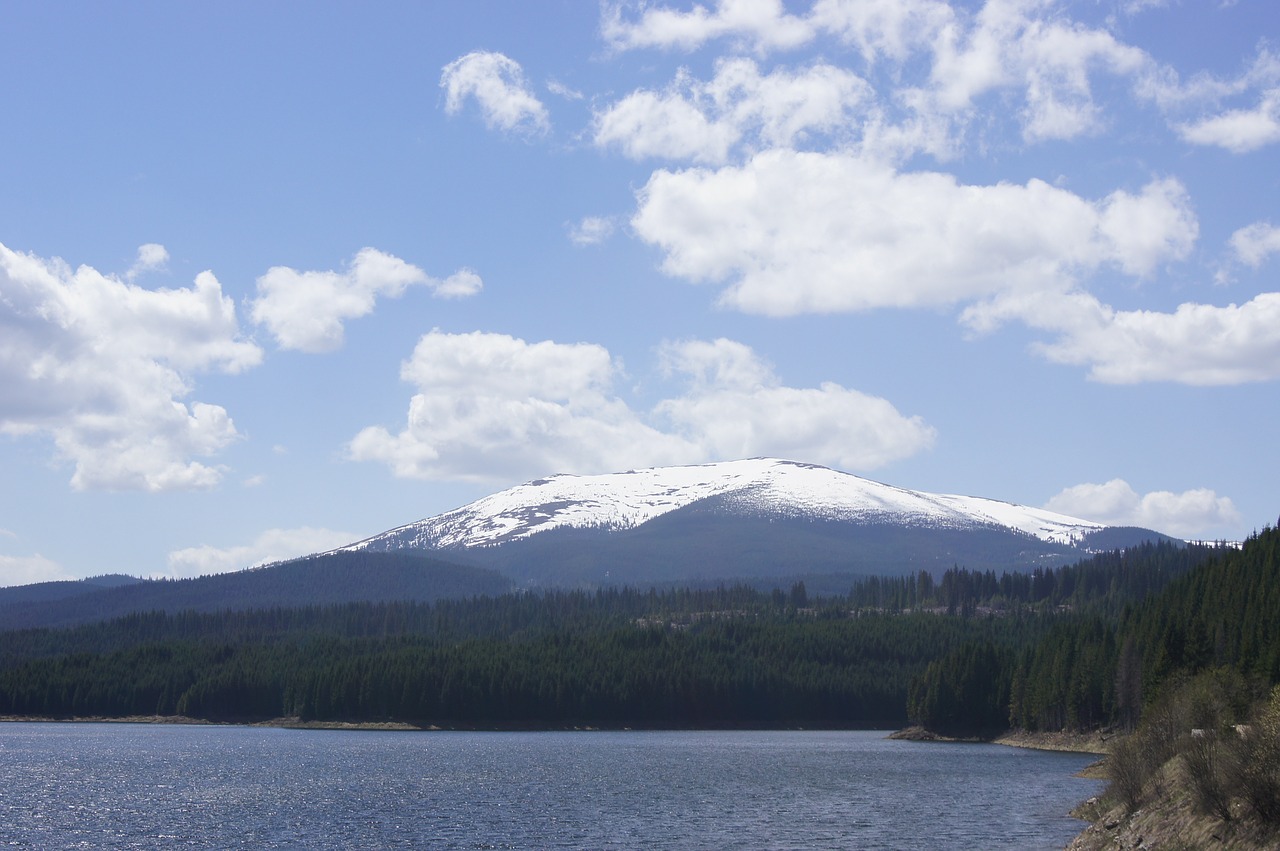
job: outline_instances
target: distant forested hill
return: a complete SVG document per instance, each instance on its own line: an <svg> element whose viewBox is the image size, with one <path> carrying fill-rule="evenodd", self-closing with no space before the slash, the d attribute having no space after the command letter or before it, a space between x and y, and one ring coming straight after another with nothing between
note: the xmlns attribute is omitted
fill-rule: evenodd
<svg viewBox="0 0 1280 851"><path fill-rule="evenodd" d="M945 618L923 613L852 615L838 604L811 605L802 588L774 595L740 587L698 592L549 592L427 604L381 603L213 614L141 614L67 630L25 630L0 636L0 714L51 717L179 714L214 720L259 720L291 715L306 720L397 720L451 727L623 727L884 727L902 724L907 684L937 652L979 637L1011 644L1026 641L1035 624L1019 619Z"/></svg>
<svg viewBox="0 0 1280 851"><path fill-rule="evenodd" d="M1012 726L1034 730L1087 729L1117 724L1132 727L1146 705L1170 683L1213 669L1233 670L1259 697L1280 680L1280 531L1268 528L1237 549L1223 548L1195 568L1177 571L1157 594L1127 599L1121 607L1110 593L1101 607L1082 607L1055 621L1040 638L1014 652L983 646L964 647L934 662L912 688L909 711L914 721L940 732L966 734ZM1114 573L1111 578L1080 565L1074 571L1094 585L1139 581L1161 562L1168 568L1167 554L1154 550L1127 569ZM969 696L978 693L997 695L994 700L970 712Z"/></svg>
<svg viewBox="0 0 1280 851"><path fill-rule="evenodd" d="M349 554L270 567L258 572L289 589L310 580L306 605L280 601L255 583L261 606L249 605L230 577L161 585L204 593L197 606L164 608L62 629L26 629L0 634L0 714L52 717L182 714L214 720L259 720L285 715L312 720L398 720L438 726L897 727L907 720L911 682L928 682L931 670L958 672L970 681L1000 680L998 710L965 704L957 719L980 712L1007 720L1014 668L1062 630L1078 630L1081 622L1113 623L1126 604L1135 611L1145 596L1188 580L1216 550L1153 544L1050 571L1004 576L955 568L944 573L859 580L845 595L810 595L802 582L767 592L743 585L705 589L561 591L480 595L422 602L382 600L332 603L333 598L387 592L397 582L419 583L423 594L442 592L450 578L471 591L492 574L410 557ZM193 597L170 596L165 607Z"/></svg>
<svg viewBox="0 0 1280 851"><path fill-rule="evenodd" d="M312 557L245 571L181 580L143 580L47 584L28 588L0 589L0 630L46 627L64 627L149 611L175 613L187 610L203 612L279 607L284 608L337 604L360 601L426 601L508 593L512 588L511 581L488 569L454 564L414 553L345 552Z"/></svg>

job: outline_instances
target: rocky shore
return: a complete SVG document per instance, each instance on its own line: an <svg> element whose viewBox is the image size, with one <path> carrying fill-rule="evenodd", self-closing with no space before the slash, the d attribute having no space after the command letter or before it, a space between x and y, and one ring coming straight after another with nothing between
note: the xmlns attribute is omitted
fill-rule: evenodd
<svg viewBox="0 0 1280 851"><path fill-rule="evenodd" d="M1072 851L1190 851L1194 849L1221 849L1225 851L1276 851L1280 846L1280 835L1239 812L1229 821L1201 813L1194 805L1184 767L1176 760L1171 760L1162 770L1157 782L1160 792L1156 801L1128 814L1122 804L1104 799L1093 798L1076 808L1071 814L1092 823L1065 850Z"/></svg>

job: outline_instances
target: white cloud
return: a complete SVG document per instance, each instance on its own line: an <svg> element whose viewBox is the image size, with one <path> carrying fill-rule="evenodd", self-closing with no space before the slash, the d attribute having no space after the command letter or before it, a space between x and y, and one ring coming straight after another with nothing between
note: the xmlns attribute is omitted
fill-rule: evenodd
<svg viewBox="0 0 1280 851"><path fill-rule="evenodd" d="M402 365L401 376L419 389L411 399L406 429L394 435L378 425L364 429L349 444L352 459L385 461L399 477L452 479L495 479L560 472L600 472L620 463L624 466L644 466L697 461L697 448L678 438L663 434L641 422L625 404L612 394L619 368L605 349L592 344L529 343L506 335L487 333L452 335L434 331L421 338L410 359Z"/></svg>
<svg viewBox="0 0 1280 851"><path fill-rule="evenodd" d="M138 248L137 257L133 265L125 275L126 280L131 282L144 273L155 271L165 271L170 256L164 246L153 243L147 243Z"/></svg>
<svg viewBox="0 0 1280 851"><path fill-rule="evenodd" d="M650 414L635 411L614 392L621 370L607 350L592 344L529 343L506 335L479 333L451 335L436 331L424 336L402 369L402 377L416 386L405 428L396 435L379 425L364 429L349 444L352 459L385 462L397 476L431 479L508 480L557 472L590 473L645 466L688 463L758 455L776 455L867 470L928 448L935 433L917 417L903 417L886 401L829 383L811 389L786 388L747 346L727 340L665 344L660 353L665 371L688 381L685 394L659 403Z"/></svg>
<svg viewBox="0 0 1280 851"><path fill-rule="evenodd" d="M683 72L666 92L638 91L596 114L594 141L598 146L619 148L633 159L656 157L711 163L723 163L735 147L744 142L750 147L790 147L803 142L810 134L842 133L854 123L854 109L870 98L870 87L858 76L825 63L794 73L779 69L763 76L754 61L742 58L718 61L714 78L705 84Z"/></svg>
<svg viewBox="0 0 1280 851"><path fill-rule="evenodd" d="M398 258L371 248L365 248L357 253L346 271L300 271L287 267L273 267L257 280L257 296L249 305L252 319L270 329L280 347L314 353L337 350L343 343L345 321L372 313L378 297L399 297L410 285L428 286L437 297L455 298L472 295L482 288L481 278L471 269L463 269L443 281L428 276L423 270Z"/></svg>
<svg viewBox="0 0 1280 851"><path fill-rule="evenodd" d="M1019 40L1023 64L1020 74L1026 93L1023 136L1029 141L1072 138L1099 130L1103 123L1100 109L1092 99L1090 72L1101 70L1117 76L1133 75L1148 66L1150 59L1144 51L1122 44L1104 31L1058 22L1032 21Z"/></svg>
<svg viewBox="0 0 1280 851"><path fill-rule="evenodd" d="M857 50L869 69L884 61L893 62L892 87L878 108L865 110L866 130L904 140L929 127L931 132L918 139L919 148L939 156L955 143L940 144L935 134L943 126L948 136L965 131L979 97L1009 91L1022 93L1024 108L1011 112L1002 107L991 114L1017 117L1027 142L1066 139L1101 130L1105 121L1092 93L1091 78L1098 74L1153 79L1154 62L1143 50L1121 43L1108 32L1063 19L1053 3L991 1L972 13L937 0L818 0L805 15L789 15L778 1L720 0L710 8L698 5L688 12L645 4L638 15L626 16L618 5L605 10L603 33L615 48L675 47L690 50L717 38L736 38L760 53L797 47L823 35L834 36ZM605 139L620 142L627 126L659 129L659 118L679 119L672 129L693 135L698 127L691 101L646 93L636 93L619 105ZM913 116L895 125L883 116L894 106L906 106ZM669 156L680 134L672 134L660 155ZM656 139L631 143L637 150L652 146ZM704 154L699 161L721 162Z"/></svg>
<svg viewBox="0 0 1280 851"><path fill-rule="evenodd" d="M1152 275L1165 263L1187 257L1199 233L1185 188L1174 179L1156 179L1137 192L1119 190L1095 201L1040 181L972 187L939 172L904 172L851 155L768 151L740 167L656 172L641 193L632 228L642 239L664 250L664 271L691 281L720 284L720 303L747 312L775 316L911 307L962 306L962 321L971 329L985 333L1012 319L1055 334L1034 349L1054 362L1088 366L1091 379L1111 383L1162 381L1196 385L1232 384L1280 378L1280 294L1264 293L1241 305L1183 304L1171 313L1111 308L1080 288L1082 280L1110 268L1138 278ZM1232 245L1251 262L1260 261L1279 240L1269 225L1239 232Z"/></svg>
<svg viewBox="0 0 1280 851"><path fill-rule="evenodd" d="M854 48L868 70L889 63L888 85L875 109L866 109L864 133L909 144L899 154L921 151L949 157L976 120L981 125L1009 118L1018 121L1024 141L1033 143L1099 133L1107 127L1107 118L1092 89L1101 75L1130 81L1135 97L1157 104L1176 133L1192 144L1217 145L1241 154L1280 140L1280 58L1263 45L1251 67L1232 79L1201 72L1184 81L1173 67L1160 64L1146 51L1118 40L1110 31L1068 18L1061 4L1042 0L988 0L972 8L939 0L817 0L805 13L790 14L779 0L718 0L683 10L646 2L629 14L620 3L605 7L601 33L614 49L674 48L691 51L717 39L729 39L759 55L800 47L828 35ZM713 129L724 130L705 109L695 109L692 101L642 91L617 104L603 140L631 146L631 156L666 156L697 139L699 115L712 126L701 131L714 138ZM1131 0L1121 8L1128 15L1162 4L1163 0ZM1221 109L1224 100L1249 95L1256 99L1248 107ZM626 143L622 134L627 127L649 129L648 138ZM663 117L674 120L671 139L663 140L654 135ZM711 140L704 140L698 162L724 162L709 155ZM1187 122L1184 114L1193 107L1212 114ZM1021 109L1007 110L1009 97L1022 97ZM905 106L894 121L885 116Z"/></svg>
<svg viewBox="0 0 1280 851"><path fill-rule="evenodd" d="M47 260L0 246L0 433L51 436L59 456L75 464L71 484L77 489L137 489L155 491L213 486L223 471L191 459L215 454L238 435L224 408L198 401L188 404L180 400L192 391L191 376L208 371L235 373L259 364L262 350L240 337L234 306L210 271L199 274L192 288L147 290L82 265L74 271L60 260Z"/></svg>
<svg viewBox="0 0 1280 851"><path fill-rule="evenodd" d="M469 268L463 268L441 281L432 280L428 282L433 290L433 294L442 298L465 298L476 294L483 289L483 283L478 273Z"/></svg>
<svg viewBox="0 0 1280 851"><path fill-rule="evenodd" d="M643 5L637 20L628 19L620 2L604 8L602 34L615 49L632 49L652 47L692 50L711 40L723 37L735 37L753 46L758 51L795 47L810 40L814 33L812 26L802 19L787 13L781 0L716 0L712 9L697 3L688 13L656 6Z"/></svg>
<svg viewBox="0 0 1280 851"><path fill-rule="evenodd" d="M601 244L610 238L616 229L616 223L612 217L589 216L569 228L569 239L576 245L583 246Z"/></svg>
<svg viewBox="0 0 1280 851"><path fill-rule="evenodd" d="M1239 260L1250 267L1257 268L1272 254L1280 253L1280 228L1268 222L1258 222L1238 230L1231 235L1230 244Z"/></svg>
<svg viewBox="0 0 1280 851"><path fill-rule="evenodd" d="M287 560L338 548L354 541L358 537L350 533L322 528L301 527L288 529L268 529L248 544L221 548L205 545L171 551L167 558L168 570L165 576L172 578L185 578L229 572L270 563Z"/></svg>
<svg viewBox="0 0 1280 851"><path fill-rule="evenodd" d="M32 556L12 556L0 555L0 587L16 586L47 582L71 580L75 578L68 573L57 563L41 555L37 554Z"/></svg>
<svg viewBox="0 0 1280 851"><path fill-rule="evenodd" d="M810 19L818 30L832 33L848 44L853 45L867 62L872 63L885 59L900 63L906 61L912 54L932 46L943 33L956 26L956 16L950 5L940 0L830 0L819 0L813 6Z"/></svg>
<svg viewBox="0 0 1280 851"><path fill-rule="evenodd" d="M582 92L571 88L560 82L555 80L550 80L547 84L547 89L552 93L567 100L576 101L584 100L585 96Z"/></svg>
<svg viewBox="0 0 1280 851"><path fill-rule="evenodd" d="M630 95L597 117L594 142L602 147L619 146L629 158L640 159L654 157L713 162L720 162L727 158L730 147L736 140L734 128L728 125L714 123L696 106L678 94L664 94L642 91Z"/></svg>
<svg viewBox="0 0 1280 851"><path fill-rule="evenodd" d="M966 311L965 320L984 331L1006 319L1017 318L1034 327L1059 333L1059 339L1034 348L1053 362L1090 366L1090 378L1107 383L1126 384L1153 381L1175 382L1191 385L1227 385L1280 378L1280 293L1264 293L1244 304L1221 307L1191 303L1182 304L1172 313L1114 310L1089 294L1036 294L1021 298L1004 297Z"/></svg>
<svg viewBox="0 0 1280 851"><path fill-rule="evenodd" d="M1129 525L1153 529L1176 537L1188 539L1212 539L1228 532L1235 533L1242 520L1231 499L1217 496L1212 490L1200 488L1182 492L1156 491L1141 496L1123 479L1114 479L1104 484L1083 484L1068 488L1049 500L1045 508L1073 516L1113 525Z"/></svg>
<svg viewBox="0 0 1280 851"><path fill-rule="evenodd" d="M1280 56L1267 48L1264 42L1250 66L1236 77L1224 77L1202 72L1183 80L1174 68L1150 63L1142 73L1135 75L1135 93L1138 97L1155 103L1165 114L1172 128L1183 140L1193 144L1221 147L1234 153L1243 154L1280 141ZM1249 104L1232 106L1243 101Z"/></svg>
<svg viewBox="0 0 1280 851"><path fill-rule="evenodd" d="M1242 73L1234 77L1222 77L1202 71L1184 80L1173 67L1151 64L1135 78L1135 94L1140 98L1153 102L1170 116L1189 109L1207 110L1220 106L1222 102L1234 98L1266 92L1280 83L1280 56L1267 49L1264 43L1251 63Z"/></svg>
<svg viewBox="0 0 1280 851"><path fill-rule="evenodd" d="M1175 180L1155 181L1136 196L1120 191L1095 203L1035 179L1024 185L971 186L938 172L902 173L880 163L844 154L801 153L777 150L758 154L742 167L656 172L641 191L632 226L640 237L664 251L663 271L693 281L725 284L720 302L747 312L776 316L864 310L875 308L948 305L1011 290L1062 290L1078 275L1111 263L1132 274L1147 274L1161 262L1187 255L1198 231L1184 191Z"/></svg>
<svg viewBox="0 0 1280 851"><path fill-rule="evenodd" d="M1238 154L1247 153L1280 141L1280 88L1274 88L1264 92L1258 107L1251 109L1233 109L1197 122L1179 125L1178 130L1183 139L1194 144L1218 146Z"/></svg>
<svg viewBox="0 0 1280 851"><path fill-rule="evenodd" d="M962 21L941 28L932 45L933 59L929 88L940 109L966 112L980 96L998 89L1022 90L1025 102L1021 115L1025 140L1070 139L1097 129L1101 119L1091 93L1091 74L1102 71L1117 75L1130 75L1150 65L1145 52L1119 42L1109 33L1057 18L1049 4L1017 2L987 2L967 27Z"/></svg>
<svg viewBox="0 0 1280 851"><path fill-rule="evenodd" d="M545 107L531 91L519 64L501 53L476 51L463 56L443 68L440 85L446 92L445 111L451 115L460 111L465 101L470 98L475 100L487 125L503 130L531 134L545 133L550 127L549 117Z"/></svg>
<svg viewBox="0 0 1280 851"><path fill-rule="evenodd" d="M871 470L932 447L937 433L918 417L905 417L886 400L826 382L815 388L783 387L770 368L745 345L720 338L712 342L694 341L666 344L661 352L667 370L691 376L692 385L686 395L659 403L656 412L675 426L676 431L701 446L707 460L767 456L816 461L847 469Z"/></svg>
<svg viewBox="0 0 1280 851"><path fill-rule="evenodd" d="M1133 15L1155 8L1166 8L1169 4L1170 0L1125 0L1121 5L1121 10L1124 14Z"/></svg>

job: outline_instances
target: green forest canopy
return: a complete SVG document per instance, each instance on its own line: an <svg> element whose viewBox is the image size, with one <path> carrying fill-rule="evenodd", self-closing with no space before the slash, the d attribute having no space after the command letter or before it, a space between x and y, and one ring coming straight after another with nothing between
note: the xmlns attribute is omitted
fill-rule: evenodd
<svg viewBox="0 0 1280 851"><path fill-rule="evenodd" d="M1231 666L1261 689L1280 680L1280 588L1276 531L1268 528L1237 550L1159 543L1108 554L1055 570L1000 575L955 568L941 575L858 580L846 595L810 598L802 584L769 593L742 586L711 589L560 591L416 602L372 602L215 612L151 612L65 629L31 629L0 634L0 715L43 717L181 715L212 720L395 720L446 727L897 727L911 720L952 735L988 734L1012 725L1038 729L1126 724L1166 677L1216 666Z"/></svg>

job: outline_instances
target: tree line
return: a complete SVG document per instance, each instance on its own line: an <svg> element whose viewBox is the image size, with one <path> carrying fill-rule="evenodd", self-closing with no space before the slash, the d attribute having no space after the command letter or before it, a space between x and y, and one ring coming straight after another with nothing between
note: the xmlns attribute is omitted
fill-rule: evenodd
<svg viewBox="0 0 1280 851"><path fill-rule="evenodd" d="M1237 550L1158 543L1102 555L1068 566L1012 575L955 567L941 574L855 580L846 595L810 596L801 582L768 592L746 585L658 590L625 588L483 595L468 598L144 613L62 629L26 629L0 634L0 715L49 717L184 715L212 720L396 720L450 727L648 726L887 727L914 721L946 734L982 736L1012 726L1044 730L1132 723L1169 675L1227 665L1261 687L1280 680L1276 533L1269 528Z"/></svg>
<svg viewBox="0 0 1280 851"><path fill-rule="evenodd" d="M944 733L966 735L994 727L1036 730L1087 729L1114 726L1132 730L1151 701L1172 681L1214 670L1231 670L1260 695L1280 680L1280 532L1269 527L1236 549L1217 548L1212 557L1171 577L1160 592L1126 600L1117 612L1117 600L1065 612L1030 643L994 654L986 646L965 646L929 666L910 690L908 713L914 722ZM995 695L994 702L968 711L965 696L977 692ZM1148 573L1152 565L1144 563L1137 572Z"/></svg>

